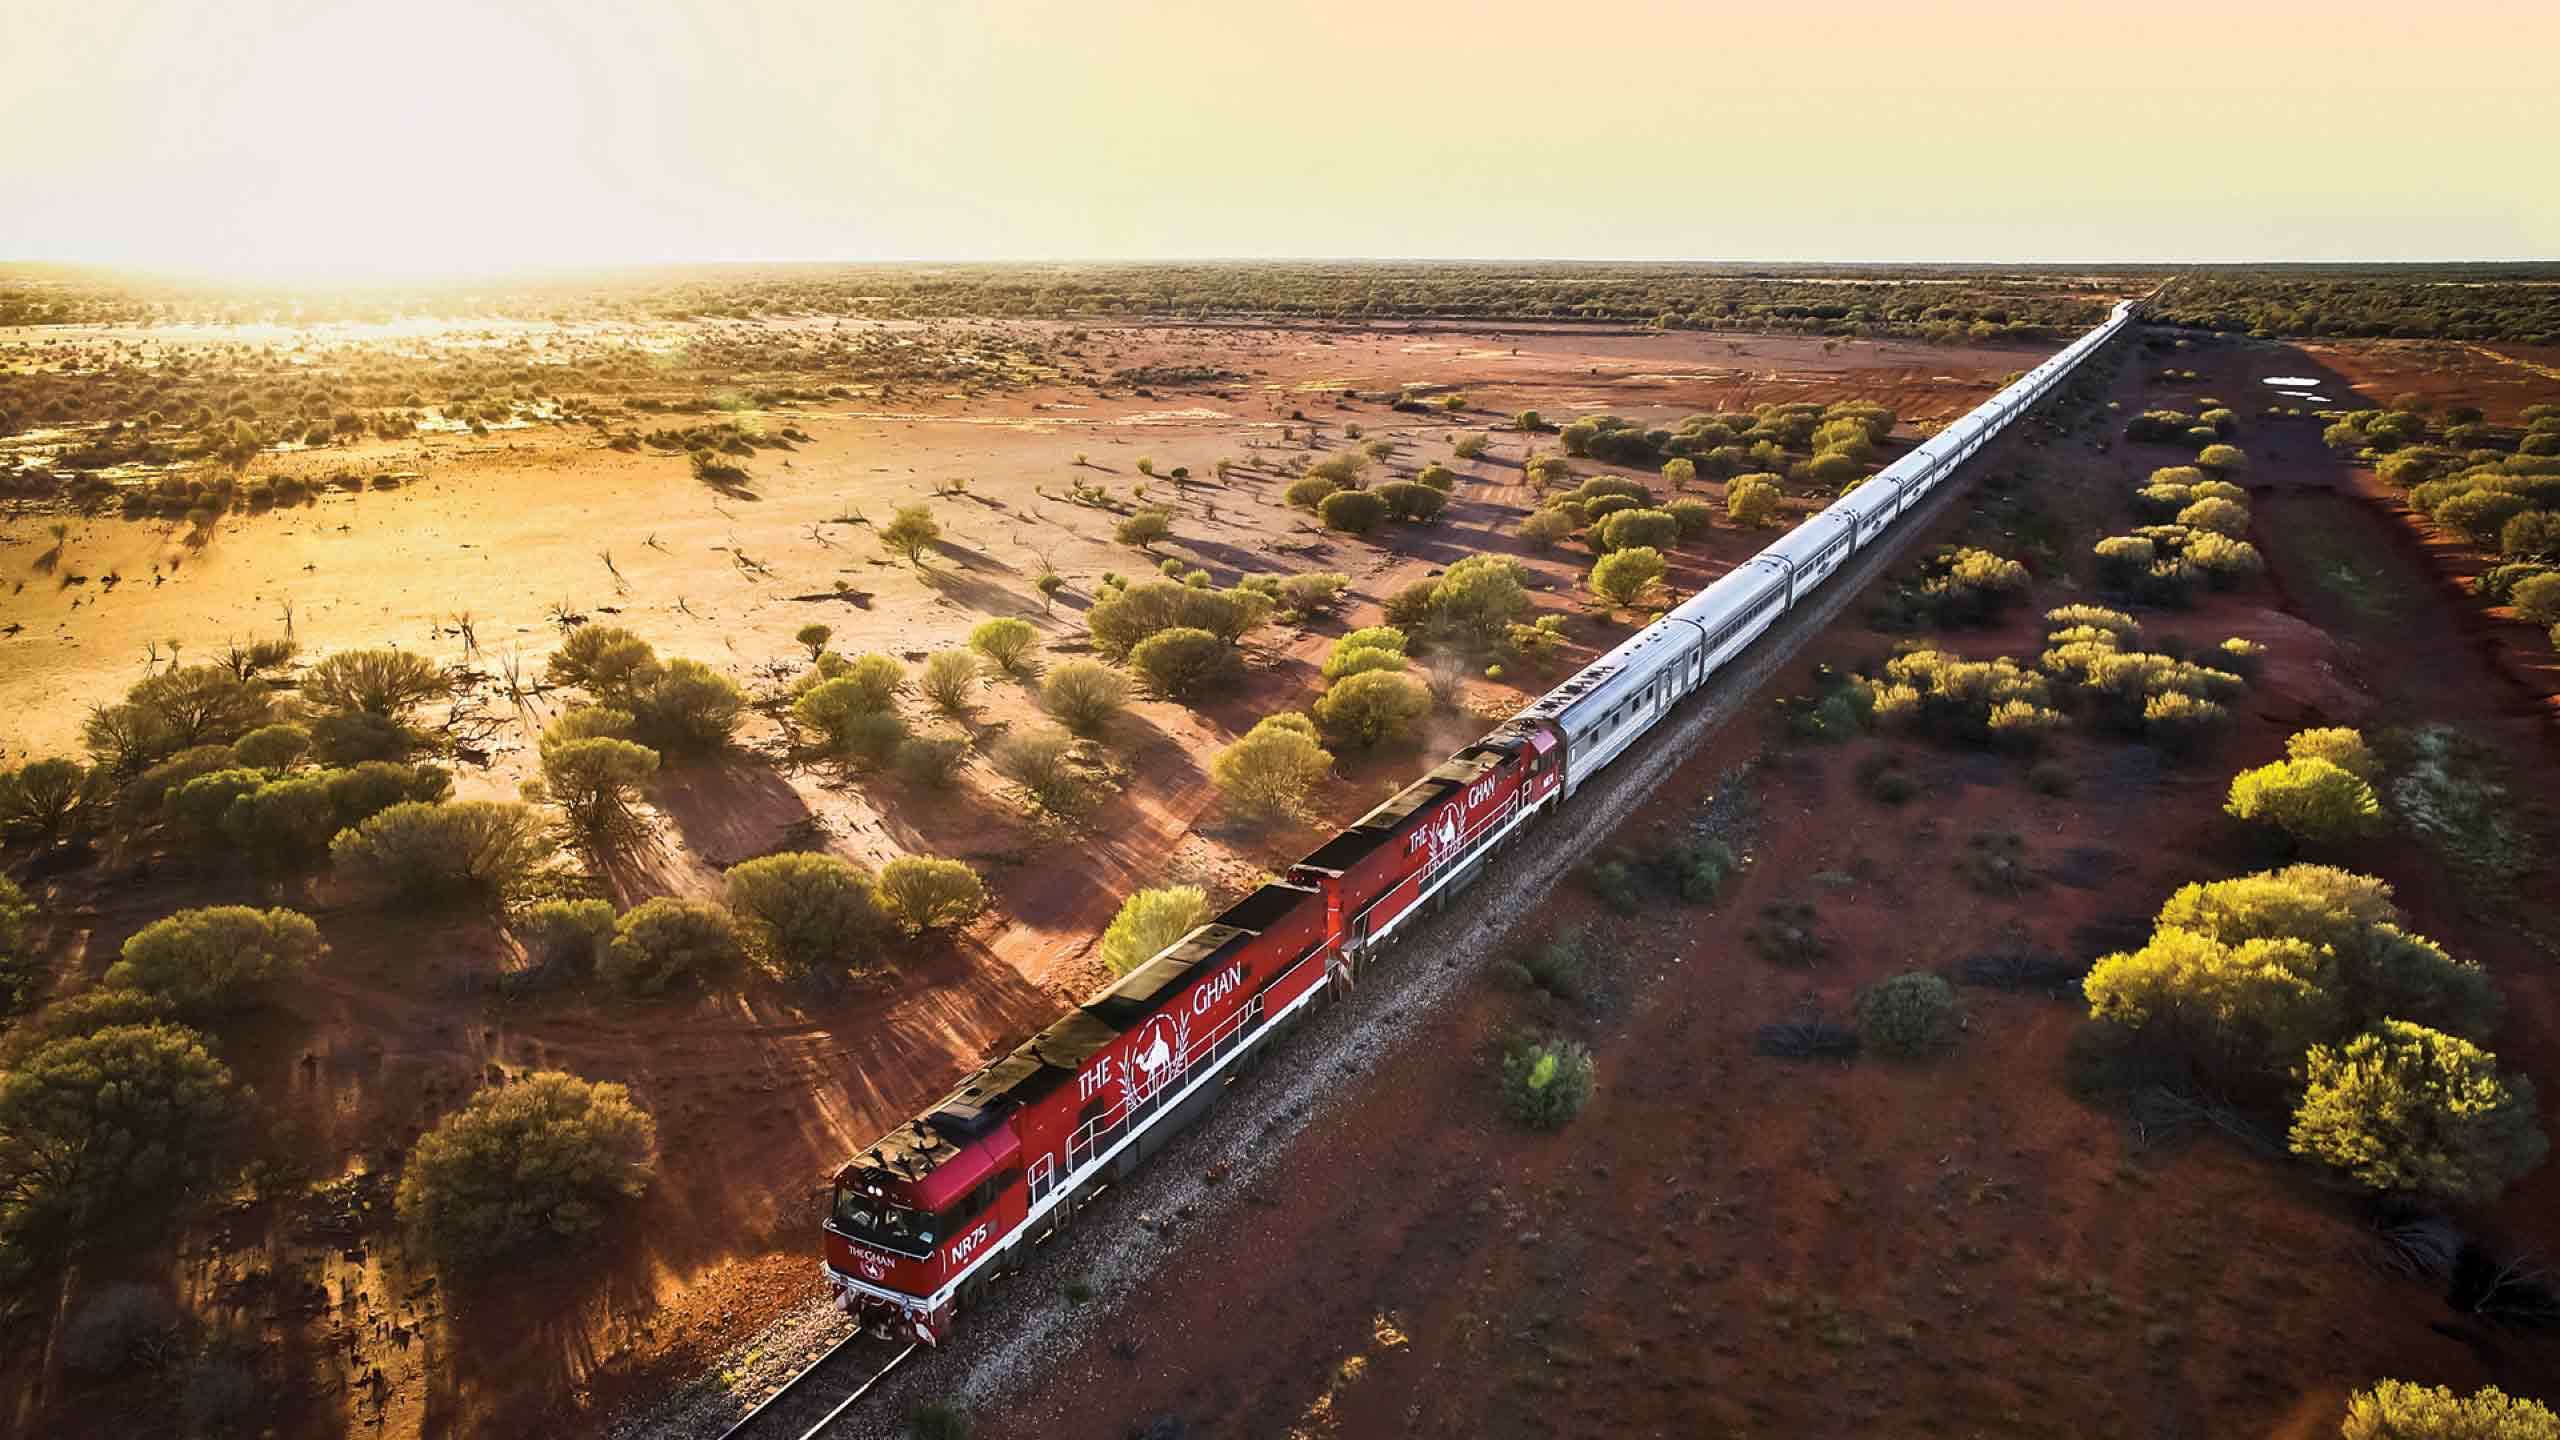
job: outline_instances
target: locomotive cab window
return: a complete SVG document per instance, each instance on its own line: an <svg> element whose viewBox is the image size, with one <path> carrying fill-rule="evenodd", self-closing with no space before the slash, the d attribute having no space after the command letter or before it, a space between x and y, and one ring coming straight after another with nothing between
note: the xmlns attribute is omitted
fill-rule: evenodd
<svg viewBox="0 0 2560 1440"><path fill-rule="evenodd" d="M938 1231L935 1217L881 1197L868 1195L850 1188L839 1188L830 1219L835 1229L856 1240L914 1258L928 1256Z"/></svg>

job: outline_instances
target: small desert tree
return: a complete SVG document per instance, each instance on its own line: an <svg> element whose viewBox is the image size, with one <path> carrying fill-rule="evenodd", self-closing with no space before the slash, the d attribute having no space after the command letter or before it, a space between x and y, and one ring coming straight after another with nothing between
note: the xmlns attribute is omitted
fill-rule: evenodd
<svg viewBox="0 0 2560 1440"><path fill-rule="evenodd" d="M117 1024L45 1043L0 1075L0 1257L31 1260L38 1250L58 1251L98 1222L136 1214L138 1206L166 1212L213 1180L245 1109L230 1073L193 1031L172 1024Z"/></svg>
<svg viewBox="0 0 2560 1440"><path fill-rule="evenodd" d="M1181 885L1142 890L1128 897L1101 938L1101 958L1115 974L1127 974L1213 917L1206 893L1198 886Z"/></svg>
<svg viewBox="0 0 2560 1440"><path fill-rule="evenodd" d="M886 909L903 931L911 934L961 925L985 910L988 900L982 879L968 865L955 860L911 856L890 860L880 871L878 890Z"/></svg>
<svg viewBox="0 0 2560 1440"><path fill-rule="evenodd" d="M735 973L744 957L744 944L734 917L722 906L698 899L658 896L637 905L614 922L612 938L596 964L599 976L628 995L652 997L682 982L715 980Z"/></svg>
<svg viewBox="0 0 2560 1440"><path fill-rule="evenodd" d="M1661 582L1668 568L1660 551L1647 545L1610 552L1594 565L1588 580L1591 592L1614 607L1625 608L1634 606Z"/></svg>
<svg viewBox="0 0 2560 1440"><path fill-rule="evenodd" d="M1661 473L1669 491L1676 496L1697 482L1697 468L1693 460L1683 457L1676 457L1663 463Z"/></svg>
<svg viewBox="0 0 2560 1440"><path fill-rule="evenodd" d="M439 666L422 655L383 647L340 652L322 659L305 674L300 685L304 698L325 709L363 713L401 724L417 706L450 693L453 679Z"/></svg>
<svg viewBox="0 0 2560 1440"><path fill-rule="evenodd" d="M2286 760L2239 773L2232 781L2224 810L2235 818L2274 825L2298 841L2325 846L2343 845L2378 834L2383 826L2379 804L2367 781L2327 760L2316 756Z"/></svg>
<svg viewBox="0 0 2560 1440"><path fill-rule="evenodd" d="M541 783L535 794L561 806L573 827L588 837L607 837L628 828L631 820L633 799L659 768L659 752L634 742L608 736L557 739L547 734L540 746Z"/></svg>
<svg viewBox="0 0 2560 1440"><path fill-rule="evenodd" d="M1156 545L1170 537L1172 533L1171 517L1167 511L1155 508L1145 508L1135 511L1120 521L1115 528L1115 539L1122 543L1151 553Z"/></svg>
<svg viewBox="0 0 2560 1440"><path fill-rule="evenodd" d="M784 972L800 976L838 967L852 969L875 953L889 926L876 883L859 867L834 855L790 851L743 862L726 872L729 908L750 923L769 958Z"/></svg>
<svg viewBox="0 0 2560 1440"><path fill-rule="evenodd" d="M2511 1397L2492 1385L2464 1397L2448 1388L2386 1379L2351 1396L2341 1434L2344 1440L2560 1440L2560 1414L2534 1400Z"/></svg>
<svg viewBox="0 0 2560 1440"><path fill-rule="evenodd" d="M825 651L833 636L832 628L823 624L813 623L801 627L795 634L795 641L808 651L810 659L813 665Z"/></svg>
<svg viewBox="0 0 2560 1440"><path fill-rule="evenodd" d="M4 874L0 874L0 1018L16 1015L31 1005L46 983L43 962L30 943L29 931L37 913L19 886Z"/></svg>
<svg viewBox="0 0 2560 1440"><path fill-rule="evenodd" d="M488 1259L535 1241L575 1237L598 1227L616 1203L645 1193L655 1174L656 1128L620 1084L591 1083L566 1073L547 1070L483 1091L417 1141L395 1194L398 1216L426 1250L447 1265Z"/></svg>
<svg viewBox="0 0 2560 1440"><path fill-rule="evenodd" d="M1317 743L1315 726L1306 716L1290 712L1267 717L1213 760L1211 777L1228 804L1239 813L1256 819L1271 819L1300 813L1313 790L1331 771L1334 757Z"/></svg>
<svg viewBox="0 0 2560 1440"><path fill-rule="evenodd" d="M968 644L998 670L1009 675L1023 674L1037 641L1037 631L1028 621L1009 617L986 620L971 630Z"/></svg>
<svg viewBox="0 0 2560 1440"><path fill-rule="evenodd" d="M2549 1147L2538 1126L2533 1086L2523 1077L2501 1077L2494 1056L2460 1037L2401 1020L2385 1020L2341 1047L2315 1046L2304 1060L2305 1090L2292 1122L2291 1150L2331 1166L2370 1190L2443 1202L2486 1203L2541 1160Z"/></svg>
<svg viewBox="0 0 2560 1440"><path fill-rule="evenodd" d="M163 997L181 1012L205 1014L237 1009L254 1002L272 982L300 973L326 950L316 926L304 915L282 907L263 911L243 906L221 906L180 911L143 928L125 942L119 962L109 968L104 981L109 986L142 990Z"/></svg>
<svg viewBox="0 0 2560 1440"><path fill-rule="evenodd" d="M1375 492L1364 490L1342 490L1325 496L1317 507L1319 517L1326 528L1356 535L1364 535L1376 529L1387 516L1387 502Z"/></svg>
<svg viewBox="0 0 2560 1440"><path fill-rule="evenodd" d="M925 554L941 536L941 528L926 504L912 503L897 507L890 522L879 530L878 539L885 550L906 560L910 564L922 569Z"/></svg>
<svg viewBox="0 0 2560 1440"><path fill-rule="evenodd" d="M75 828L74 821L82 805L88 771L72 760L47 757L14 769L0 770L0 837L20 837L32 840L40 850L49 848Z"/></svg>
<svg viewBox="0 0 2560 1440"><path fill-rule="evenodd" d="M545 679L553 685L584 689L606 705L627 710L657 677L662 668L650 643L631 631L617 626L587 625L575 628L546 664Z"/></svg>

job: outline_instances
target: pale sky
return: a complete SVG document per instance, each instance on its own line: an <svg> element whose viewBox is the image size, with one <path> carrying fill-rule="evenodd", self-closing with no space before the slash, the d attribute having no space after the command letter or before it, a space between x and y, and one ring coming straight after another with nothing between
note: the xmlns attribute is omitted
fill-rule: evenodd
<svg viewBox="0 0 2560 1440"><path fill-rule="evenodd" d="M0 0L0 256L201 271L355 275L658 261L1270 257L2031 260L2560 258L2560 4L2550 0L2151 0L1806 0L1752 4L1144 0L771 0Z"/></svg>

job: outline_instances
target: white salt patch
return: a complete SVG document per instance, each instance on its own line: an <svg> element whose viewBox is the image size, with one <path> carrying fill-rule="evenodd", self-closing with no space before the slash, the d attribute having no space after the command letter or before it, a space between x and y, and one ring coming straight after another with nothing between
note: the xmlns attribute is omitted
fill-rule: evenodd
<svg viewBox="0 0 2560 1440"><path fill-rule="evenodd" d="M2274 386L2299 388L2317 385L2316 377L2303 377L2281 376L2265 378L2262 383Z"/></svg>

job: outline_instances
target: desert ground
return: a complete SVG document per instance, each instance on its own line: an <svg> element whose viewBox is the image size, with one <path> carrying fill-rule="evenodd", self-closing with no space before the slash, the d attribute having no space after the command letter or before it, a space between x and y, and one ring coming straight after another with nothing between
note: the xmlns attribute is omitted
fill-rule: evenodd
<svg viewBox="0 0 2560 1440"><path fill-rule="evenodd" d="M761 710L725 757L665 769L647 792L645 834L584 860L587 887L625 907L653 895L716 895L722 867L775 850L823 848L871 865L908 852L964 859L987 874L994 904L983 920L838 994L766 986L640 1005L582 991L501 994L522 947L490 918L393 913L227 872L213 856L127 854L40 879L57 996L91 987L135 930L182 905L294 902L319 920L331 955L226 1037L226 1057L274 1114L261 1156L269 1175L203 1228L140 1236L83 1262L9 1370L18 1424L106 1433L154 1412L64 1376L56 1342L83 1294L124 1281L164 1287L270 1346L283 1433L510 1434L529 1422L575 1431L702 1368L813 1291L816 1200L833 1165L1105 977L1092 945L1123 895L1177 879L1233 895L1310 844L1319 826L1254 828L1220 812L1204 757L1268 712L1306 702L1331 637L1372 620L1395 589L1471 553L1517 554L1570 636L1565 667L1627 631L1580 592L1585 556L1528 551L1510 525L1532 503L1514 413L1616 413L1649 423L1769 402L1873 400L1900 415L1903 437L1961 412L2043 349L1539 326L870 326L862 344L915 346L945 362L891 378L797 366L809 399L756 401L755 356L842 343L842 321L758 326L493 327L410 331L47 327L0 333L0 361L60 375L216 354L326 367L451 349L508 362L701 352L742 357L708 414L765 438L735 480L698 481L681 453L618 449L538 403L409 435L262 450L245 475L314 485L307 501L197 516L79 514L17 500L0 532L0 686L7 761L77 750L82 717L151 671L288 629L305 655L388 644L458 667L467 688L433 726L462 796L510 797L533 772L532 738L568 702L533 678L573 623L618 623L771 697L808 666L794 632L826 623L835 651L923 658L992 615L1030 619L1055 657L1084 649L1079 617L1104 576L1174 558L1225 585L1252 574L1337 569L1353 579L1342 614L1248 640L1248 683L1200 708L1141 700L1112 748L1107 804L1071 836L1028 820L979 762L951 798L809 762ZM413 1263L384 1222L397 1155L481 1086L541 1068L625 1083L659 1123L661 1180L594 1244L536 1254L486 1281L442 1279ZM1351 448L1353 431L1394 442L1388 473L1453 462L1462 479L1438 524L1354 541L1281 503L1283 458ZM1538 688L1535 674L1468 679L1418 742L1346 759L1315 811L1345 821ZM1150 556L1112 540L1115 512L1068 498L1078 483L1172 507L1175 535ZM1675 555L1670 584L1685 593L1766 542L1767 534L1722 527ZM943 533L923 567L890 556L871 532L897 505L930 503ZM1036 714L1025 691L1000 682L946 730L982 744ZM79 443L77 429L54 426L6 442L21 465ZM1451 462L1450 443L1471 433L1491 442L1480 460ZM1068 581L1051 605L1030 584L1045 569Z"/></svg>

